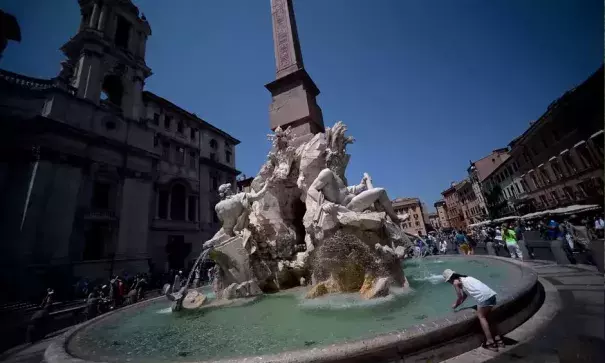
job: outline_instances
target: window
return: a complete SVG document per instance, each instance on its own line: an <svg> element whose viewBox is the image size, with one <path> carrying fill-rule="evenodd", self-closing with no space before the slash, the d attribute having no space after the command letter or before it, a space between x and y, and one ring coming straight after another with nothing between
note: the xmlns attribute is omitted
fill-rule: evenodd
<svg viewBox="0 0 605 363"><path fill-rule="evenodd" d="M216 161L216 153L210 153L210 158L212 161Z"/></svg>
<svg viewBox="0 0 605 363"><path fill-rule="evenodd" d="M549 203L548 202L545 196L544 195L540 195L539 198L542 204L545 206Z"/></svg>
<svg viewBox="0 0 605 363"><path fill-rule="evenodd" d="M170 130L171 126L171 117L165 115L164 120L164 127L166 130Z"/></svg>
<svg viewBox="0 0 605 363"><path fill-rule="evenodd" d="M227 150L226 152L225 150L225 158L227 163L231 163L231 160L232 156L231 152Z"/></svg>
<svg viewBox="0 0 605 363"><path fill-rule="evenodd" d="M531 161L531 159L528 153L524 152L522 153L523 157L527 163L530 163Z"/></svg>
<svg viewBox="0 0 605 363"><path fill-rule="evenodd" d="M216 140L215 139L211 139L209 144L210 144L211 149L216 150L218 149L218 144Z"/></svg>
<svg viewBox="0 0 605 363"><path fill-rule="evenodd" d="M535 147L531 146L533 147L530 147L531 153L535 156L539 155L538 154L538 152L537 152Z"/></svg>
<svg viewBox="0 0 605 363"><path fill-rule="evenodd" d="M551 181L548 175L544 170L540 170L539 173L541 178L546 185L547 185L551 183Z"/></svg>
<svg viewBox="0 0 605 363"><path fill-rule="evenodd" d="M176 149L177 153L176 154L176 158L175 162L178 164L183 165L184 163L184 158L185 152L184 148L180 147L177 147Z"/></svg>
<svg viewBox="0 0 605 363"><path fill-rule="evenodd" d="M218 178L215 176L211 176L211 190L214 191L218 190Z"/></svg>
<svg viewBox="0 0 605 363"><path fill-rule="evenodd" d="M576 186L579 192L581 197L584 197L588 195L583 185L581 184L577 184Z"/></svg>
<svg viewBox="0 0 605 363"><path fill-rule="evenodd" d="M190 152L189 155L189 165L191 169L197 169L197 163L196 156L195 152Z"/></svg>
<svg viewBox="0 0 605 363"><path fill-rule="evenodd" d="M89 230L85 232L85 244L83 254L83 260L98 260L103 258L105 253L105 237L107 234L107 228L101 225L95 224Z"/></svg>
<svg viewBox="0 0 605 363"><path fill-rule="evenodd" d="M520 187L519 189L518 183L515 183L513 184L517 194L518 194L522 193L520 191Z"/></svg>
<svg viewBox="0 0 605 363"><path fill-rule="evenodd" d="M156 147L159 145L159 138L157 134L155 136L154 134L153 146Z"/></svg>
<svg viewBox="0 0 605 363"><path fill-rule="evenodd" d="M184 126L183 122L178 122L177 125L177 132L181 134L183 134L184 130Z"/></svg>
<svg viewBox="0 0 605 363"><path fill-rule="evenodd" d="M534 174L536 173L532 173L530 176L531 179L535 187L535 188L539 188L540 187L540 183L539 185L538 180Z"/></svg>
<svg viewBox="0 0 605 363"><path fill-rule="evenodd" d="M418 219L418 214L414 214L414 218L417 219Z"/></svg>
<svg viewBox="0 0 605 363"><path fill-rule="evenodd" d="M558 141L560 140L560 136L557 130L553 130L552 133L552 134L554 141Z"/></svg>
<svg viewBox="0 0 605 363"><path fill-rule="evenodd" d="M197 197L195 196L189 196L188 199L188 215L187 217L189 221L196 221L197 201Z"/></svg>
<svg viewBox="0 0 605 363"><path fill-rule="evenodd" d="M541 141L542 145L544 149L547 149L548 148L548 144L545 138L543 137L542 136Z"/></svg>
<svg viewBox="0 0 605 363"><path fill-rule="evenodd" d="M106 76L103 80L101 91L101 100L112 104L116 106L121 106L124 91L122 81L117 75L110 74Z"/></svg>
<svg viewBox="0 0 605 363"><path fill-rule="evenodd" d="M185 187L181 184L176 184L172 187L170 199L170 214L172 220L185 220L185 204L186 192Z"/></svg>
<svg viewBox="0 0 605 363"><path fill-rule="evenodd" d="M154 113L153 116L153 124L158 125L159 125L160 115L158 113Z"/></svg>
<svg viewBox="0 0 605 363"><path fill-rule="evenodd" d="M170 158L170 145L168 142L164 142L162 145L162 156L165 160L169 160Z"/></svg>
<svg viewBox="0 0 605 363"><path fill-rule="evenodd" d="M168 191L159 191L158 194L158 210L157 212L158 218L163 219L167 219L168 203L169 195Z"/></svg>
<svg viewBox="0 0 605 363"><path fill-rule="evenodd" d="M421 225L420 224L417 220L415 223L415 224L417 227Z"/></svg>
<svg viewBox="0 0 605 363"><path fill-rule="evenodd" d="M584 165L584 169L591 168L594 164L595 166L594 161L592 156L587 148L585 144L584 144L577 149L578 153L580 159Z"/></svg>
<svg viewBox="0 0 605 363"><path fill-rule="evenodd" d="M563 187L563 194L568 198L571 200L573 200L574 192L573 194L573 189L571 187L565 186L567 187Z"/></svg>
<svg viewBox="0 0 605 363"><path fill-rule="evenodd" d="M117 16L117 22L116 31L114 39L117 46L127 49L129 40L130 30L131 25L125 18L121 16Z"/></svg>
<svg viewBox="0 0 605 363"><path fill-rule="evenodd" d="M93 188L92 204L92 208L97 209L109 209L109 202L110 184L103 182L95 182Z"/></svg>
<svg viewBox="0 0 605 363"><path fill-rule="evenodd" d="M577 173L577 168L576 166L571 159L571 158L568 152L562 154L561 157L563 164L567 169L569 172L569 174L573 174Z"/></svg>
<svg viewBox="0 0 605 363"><path fill-rule="evenodd" d="M197 131L195 128L190 128L190 138L192 141L196 139Z"/></svg>
<svg viewBox="0 0 605 363"><path fill-rule="evenodd" d="M558 196L556 192L554 191L552 192L551 193L551 197L553 201L558 202Z"/></svg>
<svg viewBox="0 0 605 363"><path fill-rule="evenodd" d="M554 160L550 163L554 176L558 179L563 178L563 174L559 165L557 161L555 160Z"/></svg>

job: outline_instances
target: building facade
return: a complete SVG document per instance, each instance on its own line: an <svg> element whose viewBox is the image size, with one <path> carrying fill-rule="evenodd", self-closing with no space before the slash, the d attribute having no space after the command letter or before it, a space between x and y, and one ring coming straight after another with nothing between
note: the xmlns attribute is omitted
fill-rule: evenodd
<svg viewBox="0 0 605 363"><path fill-rule="evenodd" d="M463 212L462 205L460 201L457 186L461 183L452 182L450 188L445 190L441 193L444 198L447 210L448 219L448 223L450 228L459 229L465 229L467 224Z"/></svg>
<svg viewBox="0 0 605 363"><path fill-rule="evenodd" d="M604 136L603 130L604 120L603 114L604 102L603 77L603 65L597 71L581 84L567 92L548 107L545 113L511 144L511 155L510 168L513 174L513 190L519 190L518 196L513 202L520 213L549 209L572 204L594 203L603 205L603 158Z"/></svg>
<svg viewBox="0 0 605 363"><path fill-rule="evenodd" d="M397 198L392 201L393 208L398 215L408 214L409 218L403 223L404 230L409 233L420 236L427 236L427 233L425 225L429 220L425 221L421 202L419 198Z"/></svg>
<svg viewBox="0 0 605 363"><path fill-rule="evenodd" d="M449 218L447 208L447 204L446 206L445 200L442 199L434 203L434 206L436 210L438 215L440 228L444 229L451 228L449 222Z"/></svg>
<svg viewBox="0 0 605 363"><path fill-rule="evenodd" d="M495 169L484 180L482 184L483 193L486 197L487 201L490 219L495 219L518 214L515 204L520 194L525 192L522 184L515 177L515 170L519 169L513 160L509 157Z"/></svg>
<svg viewBox="0 0 605 363"><path fill-rule="evenodd" d="M429 213L428 216L429 223L433 228L435 230L440 230L441 228L440 219L438 213L434 212L436 213Z"/></svg>
<svg viewBox="0 0 605 363"><path fill-rule="evenodd" d="M38 79L0 70L1 155L0 164L0 219L6 243L1 244L2 274L2 286L14 296L23 296L32 291L37 293L55 282L81 278L107 278L112 274L145 272L187 267L201 249L202 244L220 228L213 207L218 197L216 191L221 183L235 184L235 147L239 142L228 134L155 94L143 90L145 81L152 73L145 61L146 42L151 33L149 24L130 1L106 2L79 0L82 16L79 30L61 49L66 57L58 76L50 80Z"/></svg>
<svg viewBox="0 0 605 363"><path fill-rule="evenodd" d="M485 179L502 163L509 157L508 152L508 148L501 148L492 151L490 154L476 161L472 162L467 170L469 180L471 184L475 197L476 202L468 209L471 217L472 223L476 223L485 220L489 218L487 204L485 196L483 184Z"/></svg>

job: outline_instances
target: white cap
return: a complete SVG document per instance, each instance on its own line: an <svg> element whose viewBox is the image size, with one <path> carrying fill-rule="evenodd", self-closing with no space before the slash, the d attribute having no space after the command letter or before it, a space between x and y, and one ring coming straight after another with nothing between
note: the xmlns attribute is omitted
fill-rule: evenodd
<svg viewBox="0 0 605 363"><path fill-rule="evenodd" d="M450 280L451 276L455 273L454 271L450 269L447 269L443 271L443 276L446 282Z"/></svg>

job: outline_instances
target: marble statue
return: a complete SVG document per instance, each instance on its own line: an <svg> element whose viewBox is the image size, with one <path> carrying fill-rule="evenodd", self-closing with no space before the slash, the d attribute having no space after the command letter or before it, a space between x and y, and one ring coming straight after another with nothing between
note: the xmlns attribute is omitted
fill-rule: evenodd
<svg viewBox="0 0 605 363"><path fill-rule="evenodd" d="M229 238L235 236L237 232L241 232L248 226L251 207L252 203L262 198L273 182L273 178L269 178L259 192L253 193L241 192L234 195L231 184L222 184L218 189L219 195L221 200L215 205L215 210L221 224L221 228L212 239L204 243L204 249L211 247Z"/></svg>
<svg viewBox="0 0 605 363"><path fill-rule="evenodd" d="M410 216L398 216L393 209L386 189L374 187L370 177L366 172L358 185L348 186L345 174L350 158L345 148L356 140L350 136L346 136L347 126L340 121L305 142L294 144L292 130L277 128L268 138L272 144L266 160L252 183L252 192L233 193L231 184L224 184L219 187L220 202L214 207L222 226L211 240L204 243L203 249L214 262L213 289L218 299L231 299L247 297L297 286L311 285L307 297L314 298L323 294L359 291L362 298L374 298L388 294L390 285L406 286L407 282L400 265L402 253L411 243L400 224ZM175 309L181 308L187 286L169 297L175 302Z"/></svg>

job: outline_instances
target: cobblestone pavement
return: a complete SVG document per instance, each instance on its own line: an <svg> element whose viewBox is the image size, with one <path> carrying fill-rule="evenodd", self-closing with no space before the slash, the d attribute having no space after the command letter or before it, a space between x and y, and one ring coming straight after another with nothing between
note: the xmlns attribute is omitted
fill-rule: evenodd
<svg viewBox="0 0 605 363"><path fill-rule="evenodd" d="M494 363L514 362L559 363L605 362L604 311L604 277L594 267L583 265L557 265L549 261L531 261L527 263L538 272L539 276L554 285L560 295L563 305L561 310L547 326L529 341L518 345L496 357L488 361Z"/></svg>
<svg viewBox="0 0 605 363"><path fill-rule="evenodd" d="M480 348L475 355L468 355L465 363L479 362L502 363L516 362L533 363L605 363L604 308L605 291L603 274L598 273L594 267L582 265L557 265L553 262L547 261L531 261L527 263L537 271L540 277L545 279L557 289L563 303L561 310L546 327L530 340L522 343L511 342L511 348L490 359L491 352L481 353ZM38 363L42 361L44 351L54 337L50 337L36 344L17 348L15 353L3 362L18 363Z"/></svg>

